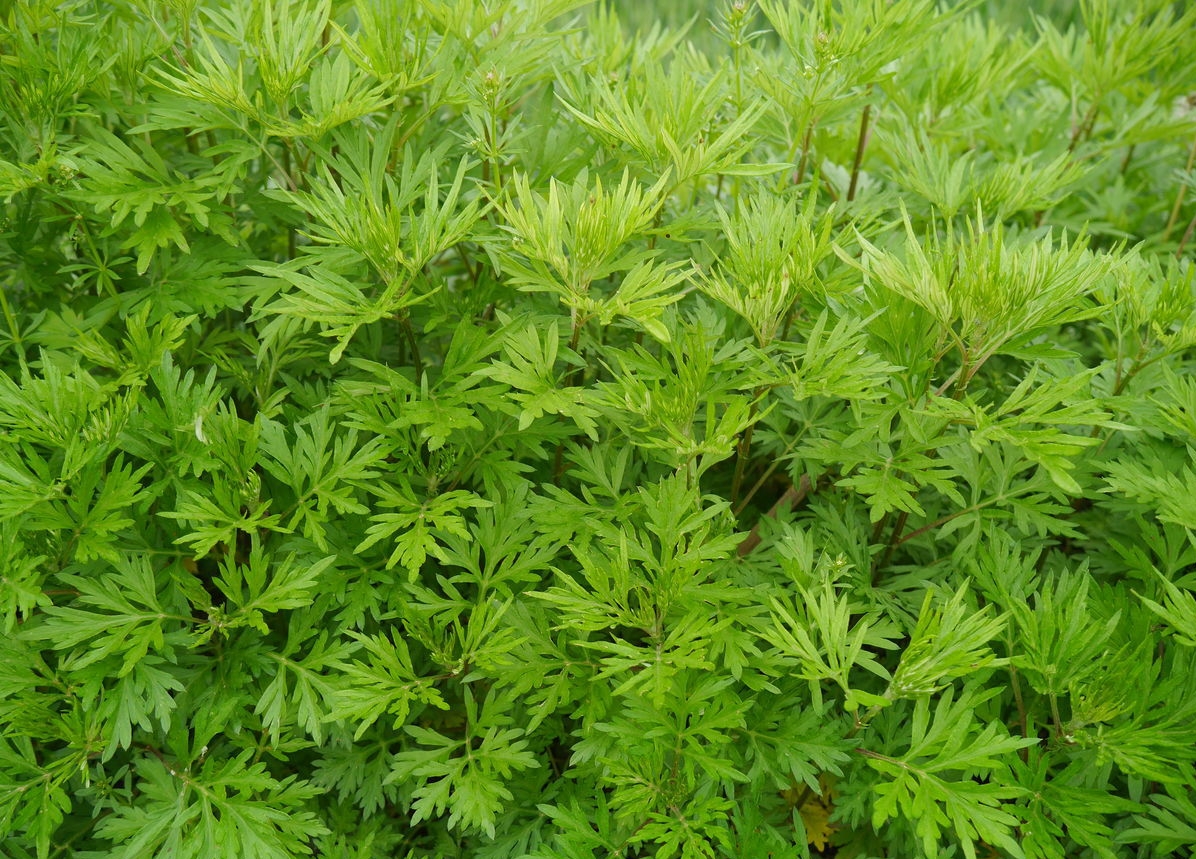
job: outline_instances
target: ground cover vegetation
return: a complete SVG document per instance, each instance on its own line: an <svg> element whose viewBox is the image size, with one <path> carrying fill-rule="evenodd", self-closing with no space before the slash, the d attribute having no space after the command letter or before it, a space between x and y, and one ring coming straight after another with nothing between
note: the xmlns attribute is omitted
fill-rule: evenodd
<svg viewBox="0 0 1196 859"><path fill-rule="evenodd" d="M1015 4L913 0L740 0L657 22L644 2L620 10L575 0L30 0L0 5L0 853L12 859L375 857L1146 857L1189 855L1196 840L1196 382L1193 378L1196 118L1196 9L1156 0Z"/></svg>

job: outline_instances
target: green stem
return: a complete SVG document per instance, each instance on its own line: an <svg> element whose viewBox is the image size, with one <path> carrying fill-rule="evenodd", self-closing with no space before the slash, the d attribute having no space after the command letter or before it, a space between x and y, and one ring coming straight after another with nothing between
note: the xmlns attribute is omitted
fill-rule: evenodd
<svg viewBox="0 0 1196 859"><path fill-rule="evenodd" d="M469 460L458 468L455 476L444 491L450 492L458 488L476 464L481 461L483 454L497 442L508 437L511 426L515 419L507 416L500 424L496 432L481 445L477 449Z"/></svg>
<svg viewBox="0 0 1196 859"><path fill-rule="evenodd" d="M874 583L877 572L887 566L900 542L900 538L908 520L909 515L908 511L902 511L895 522L885 549L879 560L872 566L872 580Z"/></svg>
<svg viewBox="0 0 1196 859"><path fill-rule="evenodd" d="M794 184L800 185L804 180L808 165L813 131L817 122L812 119L807 128L802 141L800 149L800 158Z"/></svg>
<svg viewBox="0 0 1196 859"><path fill-rule="evenodd" d="M1196 230L1196 215L1189 223L1177 248L1175 255L1177 259L1180 259L1187 244Z"/></svg>
<svg viewBox="0 0 1196 859"><path fill-rule="evenodd" d="M470 260L464 252L460 243L457 243L453 248L461 260L475 289L479 283L479 277L478 273L471 264Z"/></svg>
<svg viewBox="0 0 1196 859"><path fill-rule="evenodd" d="M182 15L180 20L182 31L183 49L184 57L190 57L193 52L193 47L192 24L190 15Z"/></svg>
<svg viewBox="0 0 1196 859"><path fill-rule="evenodd" d="M649 817L635 827L623 842L613 850L607 854L607 859L623 859L626 855L625 851L633 838L653 820Z"/></svg>
<svg viewBox="0 0 1196 859"><path fill-rule="evenodd" d="M572 330L568 348L573 352L577 351L582 330L587 320L574 310ZM553 485L559 485L564 470L563 453L564 439L557 444L554 456L553 477ZM566 374L564 381L564 387L572 387L580 368L575 367Z"/></svg>
<svg viewBox="0 0 1196 859"><path fill-rule="evenodd" d="M870 537L869 544L874 544L879 542L881 536L886 528L891 517L891 512L885 512L882 516L875 524Z"/></svg>
<svg viewBox="0 0 1196 859"><path fill-rule="evenodd" d="M740 38L741 34L737 33L733 45L733 65L735 69L735 105L737 113L742 113L743 105L743 74L741 58L742 48L743 43Z"/></svg>
<svg viewBox="0 0 1196 859"><path fill-rule="evenodd" d="M759 404L759 400L765 390L762 386L755 391L749 413L749 424L744 431L737 448L735 471L733 476L730 495L730 500L733 507L738 502L739 494L747 462L749 458Z"/></svg>
<svg viewBox="0 0 1196 859"><path fill-rule="evenodd" d="M50 859L57 859L57 857L64 855L74 855L71 851L72 846L80 839L90 833L96 824L102 819L110 815L111 811L98 814L93 817L82 827L61 844L55 846L53 852L49 854Z"/></svg>
<svg viewBox="0 0 1196 859"><path fill-rule="evenodd" d="M861 747L856 747L853 751L863 756L895 765L911 772L923 774L924 771L914 767L904 761Z"/></svg>
<svg viewBox="0 0 1196 859"><path fill-rule="evenodd" d="M1069 142L1068 153L1073 154L1080 143L1087 139L1091 135L1100 107L1101 97L1097 95L1080 123L1074 128Z"/></svg>
<svg viewBox="0 0 1196 859"><path fill-rule="evenodd" d="M1123 176L1127 173L1133 156L1135 152L1135 144L1131 144L1127 149L1122 161L1119 172Z"/></svg>
<svg viewBox="0 0 1196 859"><path fill-rule="evenodd" d="M1056 694L1052 691L1049 695L1050 706L1051 708L1055 737L1063 737L1063 726L1061 718Z"/></svg>
<svg viewBox="0 0 1196 859"><path fill-rule="evenodd" d="M10 338L17 350L19 362L23 370L27 369L26 352L22 336L7 298L7 292L3 285L0 285L0 303L6 323L9 329Z"/></svg>
<svg viewBox="0 0 1196 859"><path fill-rule="evenodd" d="M1067 153L1074 156L1076 150L1080 144L1090 136L1095 124L1101 104L1102 95L1098 93L1094 98L1091 105L1079 123L1073 128L1067 149ZM1036 213L1034 223L1036 227L1040 227L1044 221L1047 210L1043 209Z"/></svg>
<svg viewBox="0 0 1196 859"><path fill-rule="evenodd" d="M101 256L88 228L86 220L81 214L76 216L76 222L79 230L79 234L83 239L92 262L102 271L105 289L109 296L114 299L118 299L118 295L113 285L109 267L106 259Z"/></svg>
<svg viewBox="0 0 1196 859"><path fill-rule="evenodd" d="M1021 733L1024 738L1029 734L1026 711L1020 682L1020 678L1016 668L1010 665L1011 685L1018 714L1018 719ZM1018 751L1024 762L1028 760L1028 748L1024 747Z"/></svg>
<svg viewBox="0 0 1196 859"><path fill-rule="evenodd" d="M424 366L422 360L417 337L413 327L411 323L409 314L405 312L398 318L399 323L407 338L411 351L411 356L416 374L415 380L417 385L421 383L424 373Z"/></svg>
<svg viewBox="0 0 1196 859"><path fill-rule="evenodd" d="M1169 238L1178 221L1182 205L1186 195L1187 185L1181 182L1166 225L1162 235L1162 241L1166 242ZM1196 163L1196 137L1194 137L1188 156L1184 172L1189 174Z"/></svg>
<svg viewBox="0 0 1196 859"><path fill-rule="evenodd" d="M283 171L286 177L286 180L293 189L297 189L298 185L292 176L293 169L292 158L292 150L290 141L287 141L283 151ZM295 228L291 226L287 228L287 244L288 260L295 259L297 252L297 237Z"/></svg>
<svg viewBox="0 0 1196 859"><path fill-rule="evenodd" d="M488 181L492 176L496 198L502 197L503 181L501 169L501 155L499 149L499 142L502 132L498 115L499 107L499 101L497 92L487 96L486 122L484 132L486 138L485 142L487 147L486 160L483 165L484 178ZM496 73L492 71L486 74L488 79Z"/></svg>

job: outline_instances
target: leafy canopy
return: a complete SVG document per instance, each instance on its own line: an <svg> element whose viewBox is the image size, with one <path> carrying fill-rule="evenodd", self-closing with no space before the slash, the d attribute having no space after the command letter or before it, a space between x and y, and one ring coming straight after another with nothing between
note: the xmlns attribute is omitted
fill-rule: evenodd
<svg viewBox="0 0 1196 859"><path fill-rule="evenodd" d="M613 2L578 0L29 0L0 7L0 853L15 859L582 857L1158 857L1189 854L1196 837L1196 389L1194 8L1161 0L1061 0L1048 4L916 0Z"/></svg>

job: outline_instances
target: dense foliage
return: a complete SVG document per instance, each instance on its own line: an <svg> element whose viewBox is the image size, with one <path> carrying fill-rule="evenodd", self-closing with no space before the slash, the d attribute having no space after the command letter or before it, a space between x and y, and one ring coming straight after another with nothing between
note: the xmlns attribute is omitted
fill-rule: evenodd
<svg viewBox="0 0 1196 859"><path fill-rule="evenodd" d="M1196 10L1160 0L1086 0L1025 13L1020 4L877 0L728 2L682 26L646 26L651 3L628 4L638 34L611 9L576 0L28 0L0 5L0 853L11 858L543 857L1140 857L1188 855L1196 841L1196 421L1194 256L1196 123Z"/></svg>

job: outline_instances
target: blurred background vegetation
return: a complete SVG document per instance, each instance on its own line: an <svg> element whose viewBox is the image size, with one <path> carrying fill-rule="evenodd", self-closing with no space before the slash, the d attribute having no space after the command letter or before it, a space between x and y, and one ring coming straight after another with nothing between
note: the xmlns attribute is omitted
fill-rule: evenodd
<svg viewBox="0 0 1196 859"><path fill-rule="evenodd" d="M688 25L694 42L706 48L716 45L710 21L717 18L733 0L606 0L606 5L612 6L629 30L649 30L654 26L680 27ZM995 22L1032 28L1034 16L1044 16L1062 27L1080 20L1080 0L981 0L970 2L987 17ZM947 2L943 5L958 5L958 2ZM811 2L811 0L795 0L795 2Z"/></svg>

